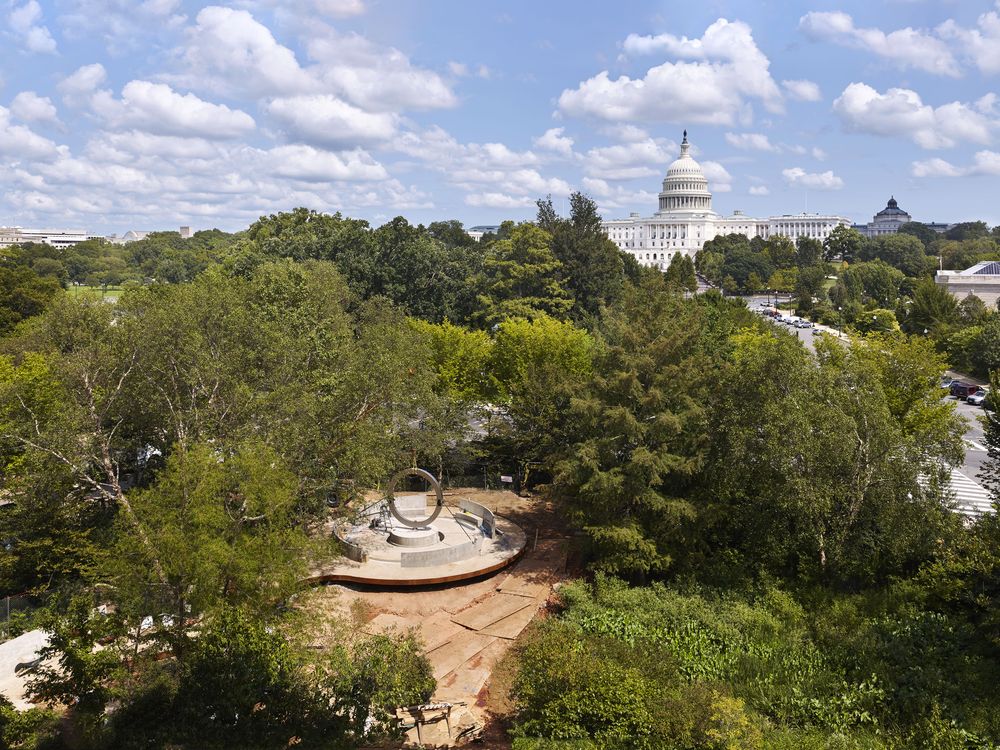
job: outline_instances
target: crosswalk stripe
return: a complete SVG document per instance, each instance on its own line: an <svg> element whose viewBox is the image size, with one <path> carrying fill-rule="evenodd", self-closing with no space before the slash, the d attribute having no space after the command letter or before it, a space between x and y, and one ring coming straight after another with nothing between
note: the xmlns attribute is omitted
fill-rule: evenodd
<svg viewBox="0 0 1000 750"><path fill-rule="evenodd" d="M968 447L975 451L982 452L987 452L987 448L982 444L970 439L966 438L964 441Z"/></svg>
<svg viewBox="0 0 1000 750"><path fill-rule="evenodd" d="M992 497L988 491L977 482L956 469L951 469L947 484L947 491L953 497L955 504L955 511L970 517L977 517L987 513L993 513ZM927 487L927 477L920 476L917 481L923 486Z"/></svg>
<svg viewBox="0 0 1000 750"><path fill-rule="evenodd" d="M956 502L956 510L966 515L975 516L993 512L992 499L988 491L975 481L956 469L951 469L949 481L949 489L954 495Z"/></svg>

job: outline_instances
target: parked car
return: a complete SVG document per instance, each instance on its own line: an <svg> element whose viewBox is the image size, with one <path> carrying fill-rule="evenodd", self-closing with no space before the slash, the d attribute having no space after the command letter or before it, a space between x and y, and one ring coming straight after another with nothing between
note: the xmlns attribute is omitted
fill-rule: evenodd
<svg viewBox="0 0 1000 750"><path fill-rule="evenodd" d="M972 395L967 396L966 400L969 404L977 406L982 406L989 393L988 388L978 388Z"/></svg>
<svg viewBox="0 0 1000 750"><path fill-rule="evenodd" d="M801 319L795 322L795 327L797 328L810 329L814 327L813 322L803 319Z"/></svg>
<svg viewBox="0 0 1000 750"><path fill-rule="evenodd" d="M958 382L957 380L948 376L944 376L941 381L940 387L943 389L950 389L950 387L953 383Z"/></svg>
<svg viewBox="0 0 1000 750"><path fill-rule="evenodd" d="M978 390L980 386L962 381L954 381L950 387L950 395L959 399L962 400L973 394Z"/></svg>

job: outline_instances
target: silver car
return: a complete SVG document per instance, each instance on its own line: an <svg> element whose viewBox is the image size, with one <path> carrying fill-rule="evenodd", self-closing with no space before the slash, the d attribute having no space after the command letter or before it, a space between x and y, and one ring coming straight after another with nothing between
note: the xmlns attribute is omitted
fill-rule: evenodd
<svg viewBox="0 0 1000 750"><path fill-rule="evenodd" d="M979 388L976 392L970 395L966 399L967 403L977 406L982 406L989 393L989 388Z"/></svg>

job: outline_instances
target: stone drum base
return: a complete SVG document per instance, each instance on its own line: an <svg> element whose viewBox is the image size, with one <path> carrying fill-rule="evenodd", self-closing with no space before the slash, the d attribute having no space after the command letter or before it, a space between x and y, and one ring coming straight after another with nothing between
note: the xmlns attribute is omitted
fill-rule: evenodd
<svg viewBox="0 0 1000 750"><path fill-rule="evenodd" d="M408 528L396 528L389 532L387 540L389 544L400 547L416 548L433 546L443 540L443 534L432 528L424 528L420 529Z"/></svg>

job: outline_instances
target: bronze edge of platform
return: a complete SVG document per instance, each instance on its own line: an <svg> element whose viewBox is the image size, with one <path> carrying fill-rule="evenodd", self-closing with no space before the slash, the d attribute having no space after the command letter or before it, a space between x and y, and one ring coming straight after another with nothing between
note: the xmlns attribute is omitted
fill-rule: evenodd
<svg viewBox="0 0 1000 750"><path fill-rule="evenodd" d="M493 565L480 569L451 575L429 578L388 580L383 578L371 578L366 576L347 573L320 573L302 580L300 584L304 587L327 583L350 583L390 588L401 587L411 587L449 583L475 578L487 576L513 564L519 560L527 548L526 543L516 554Z"/></svg>

